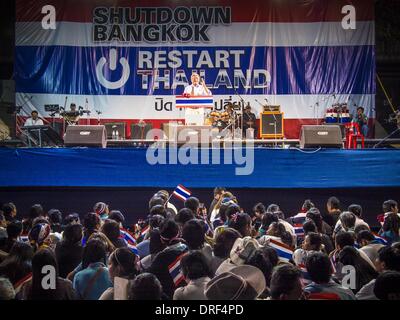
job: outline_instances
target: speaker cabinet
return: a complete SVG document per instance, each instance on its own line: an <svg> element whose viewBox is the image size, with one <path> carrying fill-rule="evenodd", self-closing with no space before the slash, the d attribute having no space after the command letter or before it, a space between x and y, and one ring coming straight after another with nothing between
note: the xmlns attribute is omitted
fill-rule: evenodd
<svg viewBox="0 0 400 320"><path fill-rule="evenodd" d="M327 148L343 148L341 129L338 125L303 125L301 129L300 142L300 148L324 147Z"/></svg>
<svg viewBox="0 0 400 320"><path fill-rule="evenodd" d="M106 123L105 126L107 135L107 139L112 139L112 135L113 131L118 131L118 135L119 139L121 139L125 138L126 134L125 133L125 124L126 123L122 122L114 123Z"/></svg>
<svg viewBox="0 0 400 320"><path fill-rule="evenodd" d="M65 136L64 141L65 146L75 146L100 147L105 148L107 143L106 138L106 130L104 125L71 125L67 127Z"/></svg>
<svg viewBox="0 0 400 320"><path fill-rule="evenodd" d="M140 124L136 123L137 124L131 124L131 139L137 140L142 139L146 139L147 134L151 129L152 131L153 127L151 123Z"/></svg>
<svg viewBox="0 0 400 320"><path fill-rule="evenodd" d="M280 138L284 138L284 132L283 113L278 111L274 111L272 112L265 112L261 113L260 118L260 137L263 138L270 138L275 139ZM275 130L275 126L276 124L276 128Z"/></svg>

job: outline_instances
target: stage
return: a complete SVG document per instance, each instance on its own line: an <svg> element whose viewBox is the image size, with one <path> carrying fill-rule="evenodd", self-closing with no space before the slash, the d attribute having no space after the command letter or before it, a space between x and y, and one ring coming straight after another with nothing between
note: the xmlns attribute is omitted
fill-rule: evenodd
<svg viewBox="0 0 400 320"><path fill-rule="evenodd" d="M182 164L180 156L174 165L170 160L179 153L179 149L161 149L157 152L165 152L167 164L149 164L148 158L154 150L147 148L109 148L105 149L91 148L20 148L16 149L0 148L0 202L15 201L20 213L25 215L32 203L42 203L47 210L55 206L67 213L74 211L83 214L91 210L91 206L98 201L107 201L111 208L124 210L129 222L146 215L149 197L158 189L166 189L171 192L178 184L182 184L189 189L206 204L211 201L212 189L216 186L223 186L237 194L241 204L246 210L250 210L255 203L260 201L266 204L278 202L287 215L295 214L305 198L310 198L324 211L326 198L332 195L338 196L346 207L353 202L363 205L368 222L376 224L375 216L381 212L381 203L390 198L398 199L400 194L400 150L392 149L374 149L352 150L330 149L273 149L260 147L241 151L242 155L248 157L246 165L251 169L253 153L254 159L253 171L248 175L236 175L236 169L245 167L244 162L240 165L235 163L235 149L193 149L189 151L197 154L198 163ZM213 151L215 156L219 154L220 164L212 163ZM181 206L180 200L173 200L177 207ZM225 164L229 159L233 161L229 164Z"/></svg>

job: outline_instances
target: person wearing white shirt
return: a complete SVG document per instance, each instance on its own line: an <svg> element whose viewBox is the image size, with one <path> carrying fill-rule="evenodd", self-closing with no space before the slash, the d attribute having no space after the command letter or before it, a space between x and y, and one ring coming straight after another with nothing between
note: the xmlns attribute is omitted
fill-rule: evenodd
<svg viewBox="0 0 400 320"><path fill-rule="evenodd" d="M203 79L200 79L200 77L197 73L193 73L191 76L191 85L186 86L184 92L184 94L188 94L191 96L203 96L212 95L211 91L207 88Z"/></svg>
<svg viewBox="0 0 400 320"><path fill-rule="evenodd" d="M44 125L43 120L38 117L38 112L35 110L34 109L31 113L31 117L27 119L24 125L25 126L35 126Z"/></svg>

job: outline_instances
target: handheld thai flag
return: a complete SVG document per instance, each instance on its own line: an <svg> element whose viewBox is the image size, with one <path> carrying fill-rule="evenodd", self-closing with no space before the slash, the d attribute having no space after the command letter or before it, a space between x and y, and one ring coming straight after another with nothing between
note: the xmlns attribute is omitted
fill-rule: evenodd
<svg viewBox="0 0 400 320"><path fill-rule="evenodd" d="M191 191L188 190L188 189L181 185L178 185L174 191L173 190L173 195L178 198L182 200L183 201L187 200L191 195Z"/></svg>
<svg viewBox="0 0 400 320"><path fill-rule="evenodd" d="M297 237L303 238L304 236L304 232L303 225L301 224L295 224L294 226L294 230Z"/></svg>
<svg viewBox="0 0 400 320"><path fill-rule="evenodd" d="M120 234L121 238L122 238L130 245L136 245L136 240L135 238L129 231L122 228L120 230Z"/></svg>
<svg viewBox="0 0 400 320"><path fill-rule="evenodd" d="M276 240L272 239L269 240L269 245L276 250L280 259L285 262L289 262L292 258L293 254L293 250L288 246Z"/></svg>
<svg viewBox="0 0 400 320"><path fill-rule="evenodd" d="M174 262L171 263L168 267L169 272L171 276L176 287L183 281L184 281L184 276L181 269L181 265L180 263L182 258L186 253L187 252L183 253L176 258Z"/></svg>
<svg viewBox="0 0 400 320"><path fill-rule="evenodd" d="M176 108L213 108L214 106L213 96L197 96L193 97L181 96L176 96Z"/></svg>
<svg viewBox="0 0 400 320"><path fill-rule="evenodd" d="M388 241L384 238L374 233L373 234L375 238L375 243L378 243L384 245L388 245Z"/></svg>

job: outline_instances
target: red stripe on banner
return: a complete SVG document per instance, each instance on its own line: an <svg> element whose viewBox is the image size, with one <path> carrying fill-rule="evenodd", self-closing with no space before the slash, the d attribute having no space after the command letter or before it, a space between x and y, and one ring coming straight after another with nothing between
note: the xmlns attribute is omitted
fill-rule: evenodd
<svg viewBox="0 0 400 320"><path fill-rule="evenodd" d="M318 22L341 21L345 15L342 12L342 8L346 5L353 5L356 10L356 17L357 21L370 21L374 20L374 2L370 0L294 0L279 1L275 0L217 0L213 1L207 0L199 0L192 4L187 1L155 0L150 2L147 0L118 0L114 1L106 0L16 0L16 20L20 22L24 21L41 21L45 14L41 13L43 7L47 5L54 5L57 15L57 21L86 22L92 22L93 9L97 7L168 7L173 8L181 6L200 7L224 6L232 8L232 22Z"/></svg>

